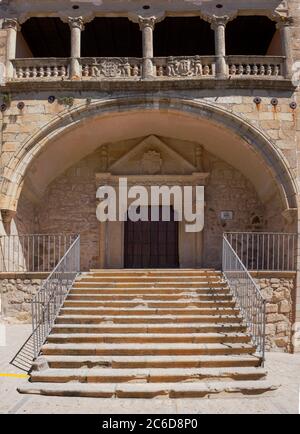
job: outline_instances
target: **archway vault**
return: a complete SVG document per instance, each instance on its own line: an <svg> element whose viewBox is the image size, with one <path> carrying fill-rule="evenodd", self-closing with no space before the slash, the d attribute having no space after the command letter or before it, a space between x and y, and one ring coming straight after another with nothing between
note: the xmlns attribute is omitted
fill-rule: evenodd
<svg viewBox="0 0 300 434"><path fill-rule="evenodd" d="M196 142L200 144L242 172L251 181L263 202L271 200L275 193L280 193L283 211L297 208L297 183L284 156L265 133L240 116L224 108L208 102L176 98L138 96L140 97L116 98L96 101L90 104L82 104L66 111L55 118L27 140L16 153L5 170L0 189L0 208L5 211L15 213L22 189L27 185L34 197L40 198L48 184L69 167L104 144L132 138L147 136L151 134Z"/></svg>

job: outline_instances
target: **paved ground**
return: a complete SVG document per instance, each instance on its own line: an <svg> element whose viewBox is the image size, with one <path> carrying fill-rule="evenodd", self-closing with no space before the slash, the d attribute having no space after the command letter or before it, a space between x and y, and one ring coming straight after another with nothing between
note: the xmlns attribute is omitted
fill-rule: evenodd
<svg viewBox="0 0 300 434"><path fill-rule="evenodd" d="M160 399L149 400L125 399L121 400L111 399L77 398L48 397L18 394L16 388L28 380L21 378L0 376L0 413L19 413L23 414L30 413L65 413L130 414L180 413L206 414L204 413L233 414L240 413L295 414L299 413L300 365L300 355L291 355L271 353L267 355L266 367L269 371L269 380L282 385L277 392L272 392L271 396L204 399L180 399L176 400ZM30 325L11 325L6 328L7 333L6 346L0 346L0 375L5 373L20 374L25 373L16 367L11 365L10 361L30 333ZM26 364L26 354L17 360L17 365ZM29 347L26 352L31 352Z"/></svg>

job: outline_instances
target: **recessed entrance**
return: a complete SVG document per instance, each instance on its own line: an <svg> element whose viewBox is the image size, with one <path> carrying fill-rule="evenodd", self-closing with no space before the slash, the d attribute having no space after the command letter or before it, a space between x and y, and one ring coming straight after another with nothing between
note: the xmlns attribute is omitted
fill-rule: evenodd
<svg viewBox="0 0 300 434"><path fill-rule="evenodd" d="M179 268L178 238L178 223L173 216L175 216L173 207L170 208L170 221L162 221L163 207L159 207L159 221L151 221L151 207L148 207L148 221L140 221L134 222L129 219L125 222L124 253L124 268Z"/></svg>

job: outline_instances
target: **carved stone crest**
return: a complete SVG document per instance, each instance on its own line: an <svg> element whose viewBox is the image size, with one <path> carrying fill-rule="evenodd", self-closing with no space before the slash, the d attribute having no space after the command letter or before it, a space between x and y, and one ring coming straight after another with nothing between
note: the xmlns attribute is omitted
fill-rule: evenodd
<svg viewBox="0 0 300 434"><path fill-rule="evenodd" d="M143 173L152 175L156 174L161 173L162 162L161 155L160 153L154 150L150 150L146 152L145 152L142 158L141 163Z"/></svg>

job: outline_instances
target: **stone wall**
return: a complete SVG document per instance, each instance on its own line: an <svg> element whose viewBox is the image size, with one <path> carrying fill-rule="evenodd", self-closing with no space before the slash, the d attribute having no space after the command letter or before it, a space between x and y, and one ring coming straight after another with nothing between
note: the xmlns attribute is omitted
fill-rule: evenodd
<svg viewBox="0 0 300 434"><path fill-rule="evenodd" d="M47 274L39 273L26 273L28 274L17 273L13 274L9 273L1 273L0 278L0 286L1 308L0 314L4 320L9 323L31 323L31 301L32 297L37 291L46 277L47 277Z"/></svg>
<svg viewBox="0 0 300 434"><path fill-rule="evenodd" d="M39 233L81 233L81 262L82 270L99 267L99 223L96 218L96 210L97 204L95 175L101 166L101 149L70 167L65 173L50 184L38 205L30 207L25 197L20 200L16 223L20 233L24 233L24 229L32 227L32 221L36 221L35 230ZM264 218L264 207L261 203L252 185L242 174L225 162L207 152L204 152L203 159L205 170L210 173L205 192L206 207L205 216L204 243L204 266L221 268L222 235L224 231L238 230L243 231L256 230L267 224ZM195 144L187 141L181 142L163 138L166 143L193 163L195 151ZM134 145L135 141L127 141L108 146L110 162L114 161L129 150ZM220 211L229 209L234 211L233 221L225 222L220 219ZM174 167L175 174L178 168Z"/></svg>
<svg viewBox="0 0 300 434"><path fill-rule="evenodd" d="M275 351L292 352L292 347L291 343L292 337L292 329L294 321L294 304L296 288L295 285L295 273L267 273L262 272L253 274L262 291L262 294L265 298L267 302L266 309L266 347L267 351Z"/></svg>

